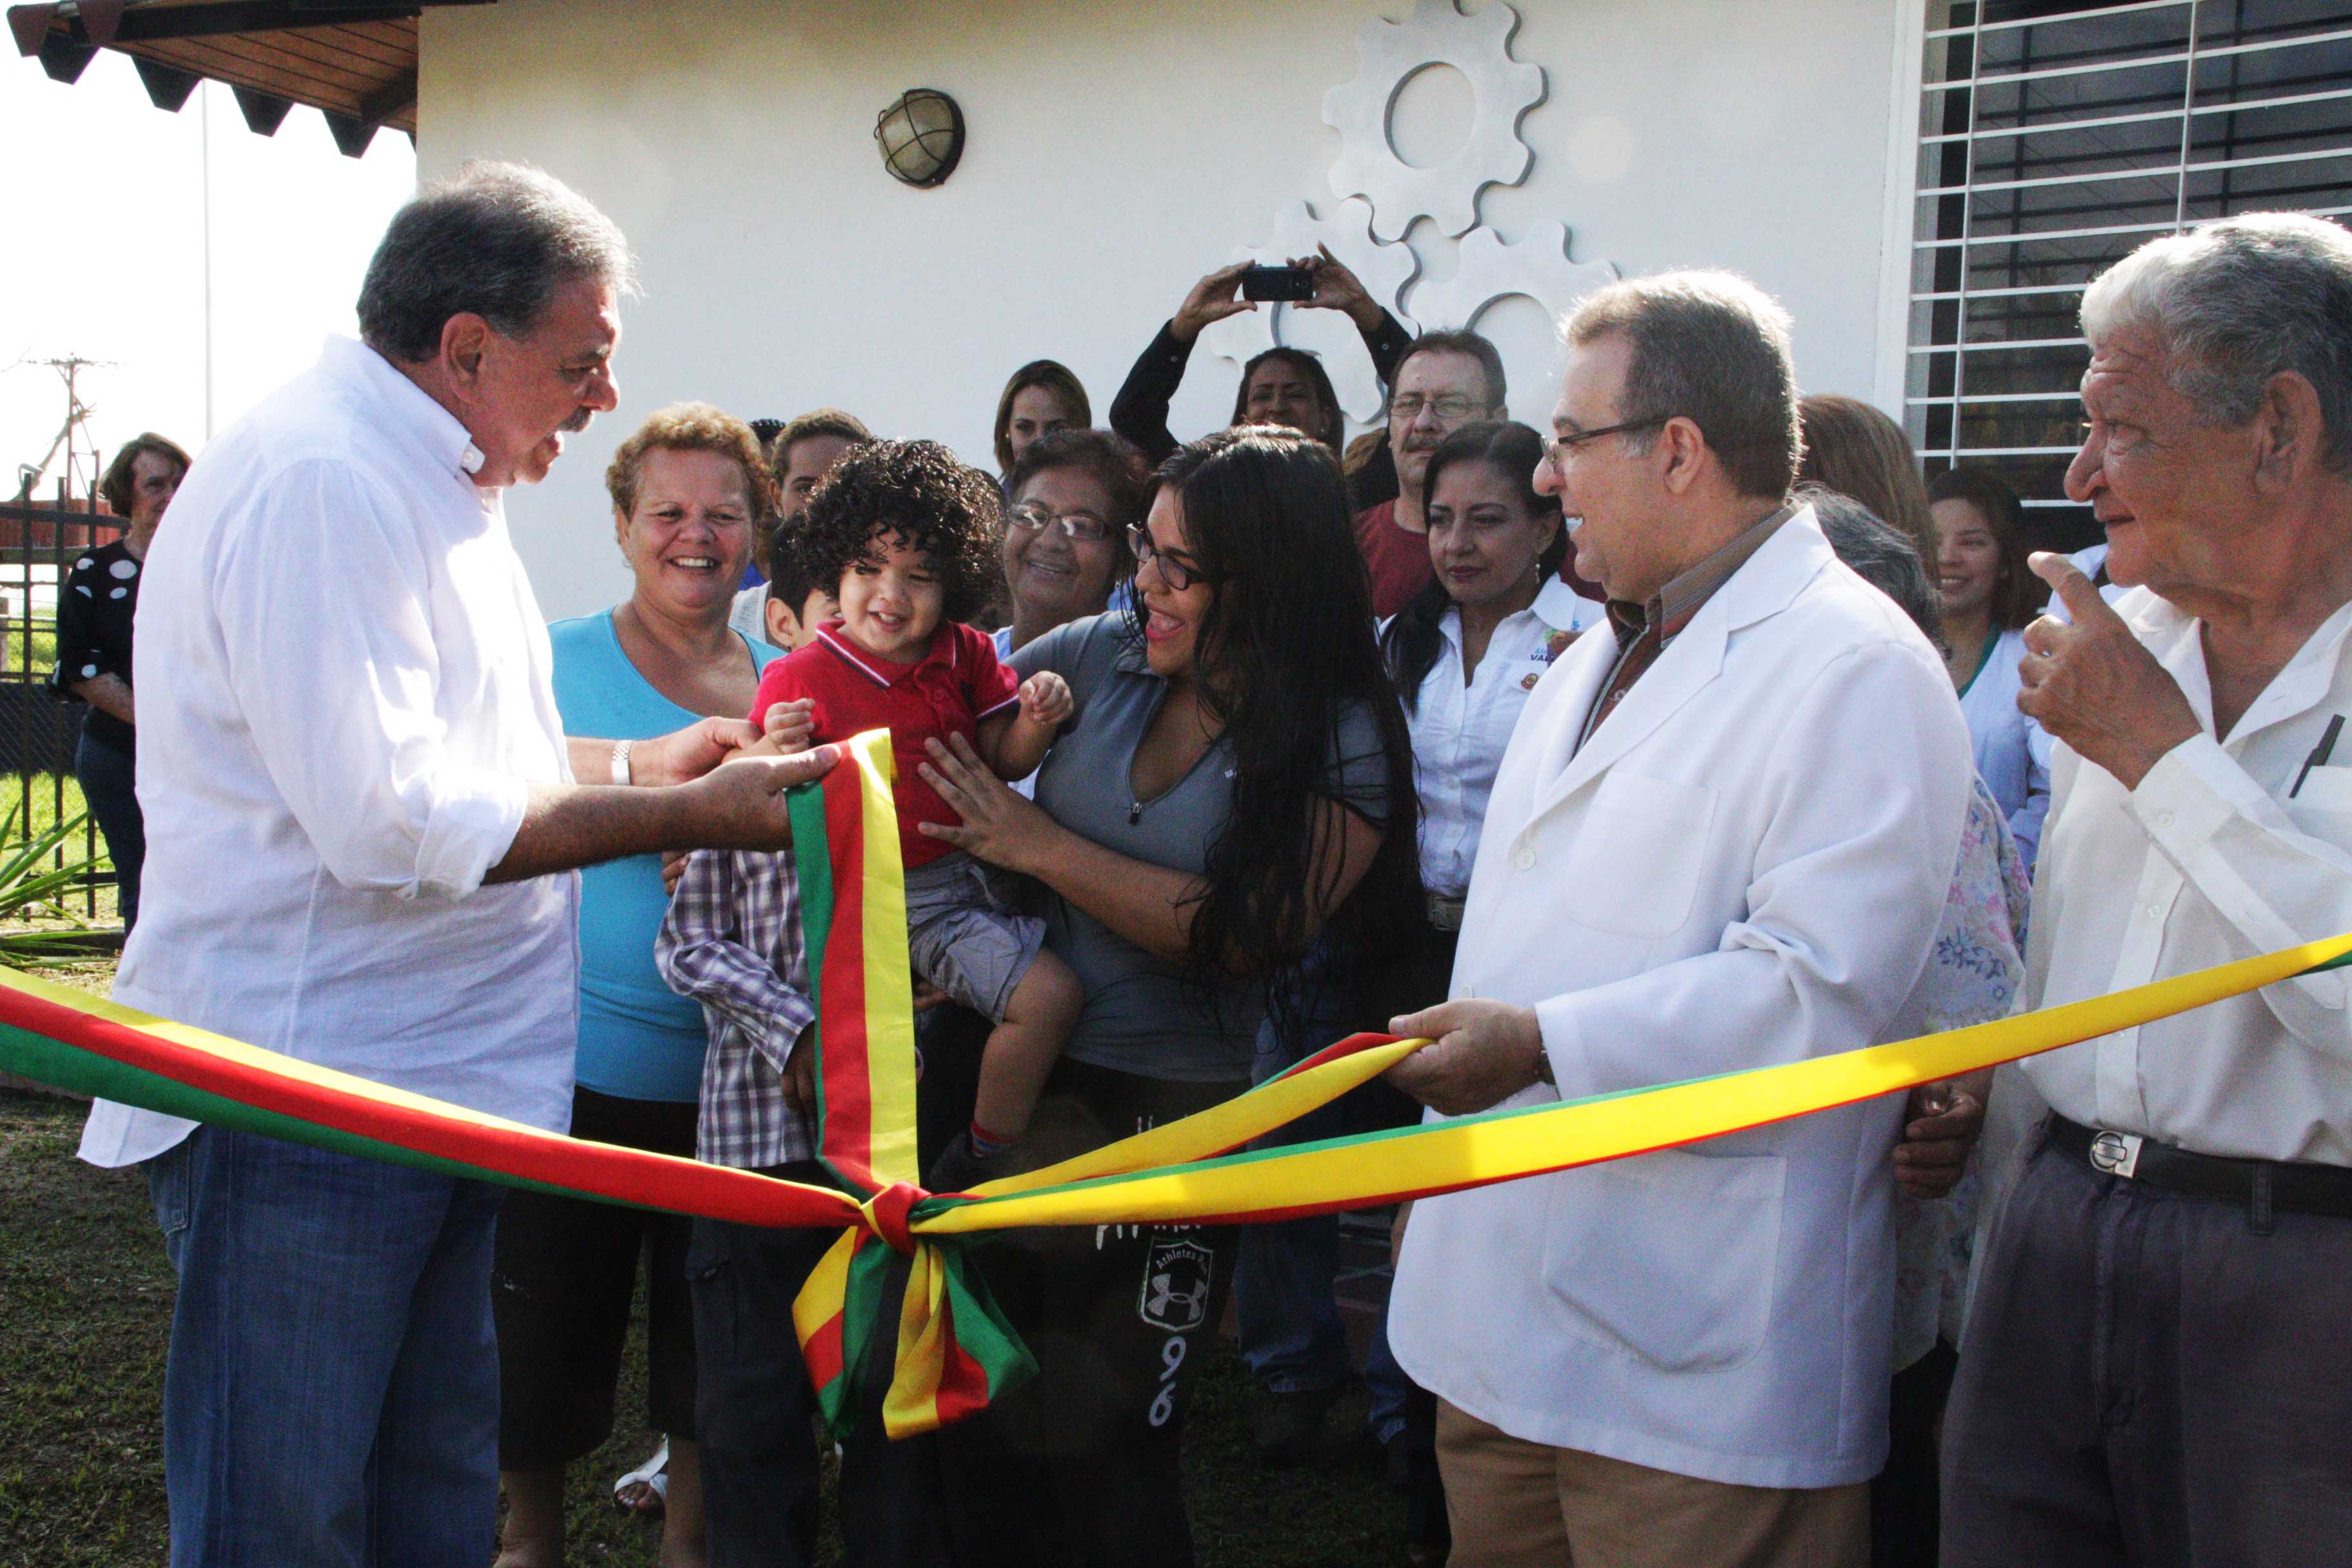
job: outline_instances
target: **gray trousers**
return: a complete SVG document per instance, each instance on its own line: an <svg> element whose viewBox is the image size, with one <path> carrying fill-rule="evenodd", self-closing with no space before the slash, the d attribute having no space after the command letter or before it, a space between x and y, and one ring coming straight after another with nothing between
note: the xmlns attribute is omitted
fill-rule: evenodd
<svg viewBox="0 0 2352 1568"><path fill-rule="evenodd" d="M2278 1213L2271 1234L2258 1234L2244 1207L2160 1191L2095 1172L2087 1163L2045 1144L2031 1153L1999 1225L1967 1330L1945 1427L1941 1561L1945 1568L2194 1564L2203 1568L2352 1563L2352 1220Z"/></svg>

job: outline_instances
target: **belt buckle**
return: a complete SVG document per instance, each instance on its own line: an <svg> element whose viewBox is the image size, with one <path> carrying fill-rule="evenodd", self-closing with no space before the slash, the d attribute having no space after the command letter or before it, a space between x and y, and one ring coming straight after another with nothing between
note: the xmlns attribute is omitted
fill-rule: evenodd
<svg viewBox="0 0 2352 1568"><path fill-rule="evenodd" d="M2088 1150L2088 1159L2092 1165L2102 1173L2128 1179L2134 1175L2140 1152L2145 1141L2141 1135L2102 1130L2095 1134Z"/></svg>

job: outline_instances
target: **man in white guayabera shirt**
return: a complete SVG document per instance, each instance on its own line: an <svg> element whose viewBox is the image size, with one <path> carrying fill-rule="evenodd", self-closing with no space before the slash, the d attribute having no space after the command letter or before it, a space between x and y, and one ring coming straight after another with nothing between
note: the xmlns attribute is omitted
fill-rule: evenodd
<svg viewBox="0 0 2352 1568"><path fill-rule="evenodd" d="M320 362L204 450L149 561L138 626L142 800L152 835L143 910L114 993L125 1004L393 1086L557 1131L567 1127L575 1034L577 866L681 845L774 848L789 836L781 790L832 763L715 764L752 736L750 726L717 720L636 746L563 736L551 691L549 637L502 517L503 489L542 478L570 433L617 401L611 363L632 264L622 234L585 199L536 170L479 163L424 191L394 217L368 270L358 308L362 342L331 340ZM143 1162L180 1284L165 1388L165 1460L174 1564L481 1564L493 1551L498 1381L488 1286L499 1188L100 1102L84 1131L82 1157L106 1166Z"/></svg>
<svg viewBox="0 0 2352 1568"><path fill-rule="evenodd" d="M2053 1007L2352 930L2352 234L2304 215L2242 214L2150 241L2094 279L2082 298L2084 437L2065 483L2103 525L2116 601L2061 557L2033 558L2069 613L2027 628L2019 705L2056 740L2051 806L2036 877L2021 1005ZM2352 1531L2352 988L2336 970L2297 978L2032 1058L1994 1091L2045 1109L1984 1246L1944 1436L1943 1563L1951 1565L2342 1563Z"/></svg>

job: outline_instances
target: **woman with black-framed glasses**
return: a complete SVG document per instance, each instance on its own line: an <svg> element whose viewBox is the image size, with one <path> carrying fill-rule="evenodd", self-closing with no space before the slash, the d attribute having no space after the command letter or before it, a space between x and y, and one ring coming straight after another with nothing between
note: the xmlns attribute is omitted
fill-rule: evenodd
<svg viewBox="0 0 2352 1568"><path fill-rule="evenodd" d="M1034 1158L1061 1158L1216 1104L1249 1088L1258 1024L1278 978L1319 934L1353 978L1399 973L1419 921L1412 761L1402 711L1380 659L1343 479L1329 449L1291 430L1225 431L1182 449L1161 468L1147 521L1129 533L1138 556L1133 610L1066 624L1019 650L1017 671L1055 670L1070 684L1077 712L1037 775L1035 804L1022 800L963 748L934 748L925 773L962 822L923 830L1045 886L1049 947L1079 975L1086 995L1081 1018L1031 1125ZM1039 1375L978 1417L941 1432L947 1519L960 1562L1189 1563L1193 1558L1178 1466L1182 1415L1228 1293L1234 1231L1140 1227L1023 1233L984 1245L989 1285L1040 1361ZM1362 1011L1377 1018L1388 1001L1366 989Z"/></svg>
<svg viewBox="0 0 2352 1568"><path fill-rule="evenodd" d="M1003 565L1009 612L1009 623L995 633L998 655L1003 658L1059 626L1124 605L1123 586L1133 567L1127 531L1143 513L1142 457L1130 443L1108 430L1062 430L1038 437L1024 447L1007 474Z"/></svg>

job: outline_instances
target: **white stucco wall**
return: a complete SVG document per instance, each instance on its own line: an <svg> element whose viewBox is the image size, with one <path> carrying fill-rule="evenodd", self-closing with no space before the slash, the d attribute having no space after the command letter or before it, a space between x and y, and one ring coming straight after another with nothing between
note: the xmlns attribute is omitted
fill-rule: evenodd
<svg viewBox="0 0 2352 1568"><path fill-rule="evenodd" d="M1403 16L1410 0L1104 0L1087 7L980 0L503 0L492 6L426 10L422 25L420 172L428 178L475 154L528 158L574 184L614 215L642 254L645 296L625 313L620 409L577 440L545 485L513 495L509 511L549 614L581 614L625 591L602 494L602 464L628 427L662 403L702 396L749 417L837 404L888 435L937 437L991 468L989 422L1005 374L1041 354L1069 363L1092 394L1098 423L1127 367L1198 275L1265 236L1276 208L1302 196L1326 213L1338 137L1319 118L1324 92L1356 74L1355 29L1373 15ZM1568 224L1578 260L1604 257L1629 273L1694 263L1738 268L1778 295L1796 317L1800 374L1808 389L1870 395L1876 381L1897 0L1523 0L1515 55L1548 69L1550 94L1521 126L1536 159L1524 185L1486 191L1481 218L1513 242L1543 217ZM921 84L956 96L971 127L962 165L943 188L915 192L887 177L870 139L872 119L899 90ZM1546 410L1552 354L1542 314L1522 299L1483 322L1506 346L1522 417ZM1171 422L1181 437L1221 425L1230 409L1234 367L1197 353ZM1424 79L1398 108L1408 145L1441 145L1465 123L1466 95ZM1454 246L1422 224L1412 236L1429 279L1450 274Z"/></svg>

